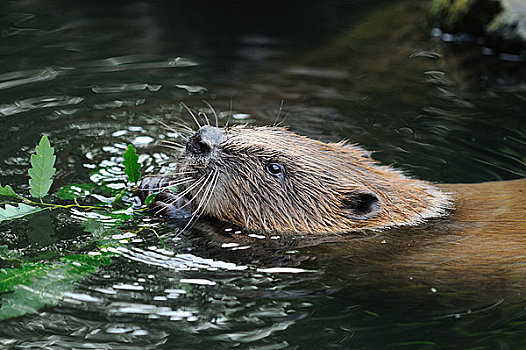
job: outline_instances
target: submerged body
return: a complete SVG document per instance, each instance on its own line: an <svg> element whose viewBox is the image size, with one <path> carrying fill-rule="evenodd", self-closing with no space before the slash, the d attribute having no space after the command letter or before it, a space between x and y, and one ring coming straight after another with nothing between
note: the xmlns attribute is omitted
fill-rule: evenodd
<svg viewBox="0 0 526 350"><path fill-rule="evenodd" d="M438 225L443 234L440 238L435 238L436 244L428 250L429 256L435 256L435 260L430 263L448 262L455 265L459 270L466 269L475 270L480 269L480 273L488 272L485 267L489 265L498 266L502 273L505 269L512 270L514 274L522 275L521 283L526 287L526 281L524 277L526 273L526 179L517 180L468 184L441 185L441 188L454 193L456 198L456 209L448 219Z"/></svg>

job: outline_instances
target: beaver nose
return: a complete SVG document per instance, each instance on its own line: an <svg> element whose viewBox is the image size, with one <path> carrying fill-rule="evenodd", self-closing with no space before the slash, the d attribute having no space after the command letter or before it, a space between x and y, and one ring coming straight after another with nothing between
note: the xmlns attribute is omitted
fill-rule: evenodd
<svg viewBox="0 0 526 350"><path fill-rule="evenodd" d="M209 153L221 143L223 139L223 133L221 129L216 127L210 126L203 126L189 138L186 144L186 151L196 155L205 155Z"/></svg>

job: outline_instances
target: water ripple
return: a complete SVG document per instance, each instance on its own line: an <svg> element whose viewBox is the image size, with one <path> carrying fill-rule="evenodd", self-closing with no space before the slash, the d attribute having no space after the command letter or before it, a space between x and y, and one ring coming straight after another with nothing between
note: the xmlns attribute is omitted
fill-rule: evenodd
<svg viewBox="0 0 526 350"><path fill-rule="evenodd" d="M195 269L205 269L211 271L216 271L219 269L231 271L242 271L248 269L248 266L242 265L237 265L233 263L226 262L203 258L190 254L177 254L174 256L169 256L174 254L163 249L158 249L155 247L150 247L150 251L143 250L139 248L135 248L129 249L125 247L118 247L111 250L131 260L138 261L150 265L158 266L166 268L179 270L179 271Z"/></svg>
<svg viewBox="0 0 526 350"><path fill-rule="evenodd" d="M81 97L67 96L41 96L17 101L9 104L0 105L0 116L8 116L16 114L30 111L36 109L65 106L75 105L79 104L85 100Z"/></svg>
<svg viewBox="0 0 526 350"><path fill-rule="evenodd" d="M53 80L63 73L62 72L50 67L39 70L20 71L5 73L0 75L0 90L6 89L36 82L47 81Z"/></svg>
<svg viewBox="0 0 526 350"><path fill-rule="evenodd" d="M136 91L147 90L151 92L155 92L160 90L162 86L158 84L142 84L125 83L121 84L117 84L102 86L94 86L90 89L95 93L112 93L129 92Z"/></svg>
<svg viewBox="0 0 526 350"><path fill-rule="evenodd" d="M293 66L285 69L284 72L295 75L302 75L312 77L322 78L337 79L344 79L348 77L348 73L344 71L336 69L329 68L325 68L302 66Z"/></svg>
<svg viewBox="0 0 526 350"><path fill-rule="evenodd" d="M179 85L174 85L178 88L185 90L189 93L193 93L202 94L207 92L208 91L205 87L201 86L193 85L189 85L177 84Z"/></svg>
<svg viewBox="0 0 526 350"><path fill-rule="evenodd" d="M233 341L245 343L253 342L259 340L263 339L272 335L276 332L286 330L290 326L296 322L292 321L284 321L286 322L276 323L271 325L271 326L248 331L236 332L227 333L219 335L212 339L218 340L227 341Z"/></svg>
<svg viewBox="0 0 526 350"><path fill-rule="evenodd" d="M180 68L197 66L200 64L190 59L179 57L156 61L147 61L143 62L144 58L140 56L124 56L122 57L115 57L89 62L85 64L85 68L89 68L91 73L104 72L113 72L129 70L139 70L163 68Z"/></svg>
<svg viewBox="0 0 526 350"><path fill-rule="evenodd" d="M124 302L115 302L110 305L108 309L110 313L115 314L132 314L147 315L151 318L166 317L172 321L176 321L190 318L192 321L196 316L197 310L191 310L191 311L179 309L173 309L169 307L165 306L159 306L148 304L144 304Z"/></svg>
<svg viewBox="0 0 526 350"><path fill-rule="evenodd" d="M180 68L197 66L199 63L189 59L181 57L171 58L160 60L149 60L140 56L126 56L122 57L115 57L83 63L75 67L48 67L36 70L30 70L16 71L0 74L0 90L2 90L38 82L53 80L69 71L75 71L85 69L89 69L89 74L133 70L155 69L162 68ZM92 91L96 93L127 92L143 90L148 90L153 93L160 90L163 85L157 84L141 84L125 83L102 86L93 86Z"/></svg>

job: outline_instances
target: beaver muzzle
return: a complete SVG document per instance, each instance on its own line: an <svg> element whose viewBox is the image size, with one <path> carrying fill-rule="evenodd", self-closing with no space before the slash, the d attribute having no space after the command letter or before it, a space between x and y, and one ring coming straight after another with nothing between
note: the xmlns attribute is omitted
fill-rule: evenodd
<svg viewBox="0 0 526 350"><path fill-rule="evenodd" d="M191 136L188 140L186 144L186 151L191 154L197 156L205 156L209 155L212 151L218 147L224 138L224 132L219 128L207 125L202 127Z"/></svg>

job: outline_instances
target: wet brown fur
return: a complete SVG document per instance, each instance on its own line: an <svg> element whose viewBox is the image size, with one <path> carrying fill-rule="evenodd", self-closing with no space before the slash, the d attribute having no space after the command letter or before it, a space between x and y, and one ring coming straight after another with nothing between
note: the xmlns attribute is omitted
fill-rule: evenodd
<svg viewBox="0 0 526 350"><path fill-rule="evenodd" d="M299 135L280 127L265 127L235 126L221 129L224 136L221 143L206 157L195 156L187 152L181 155L179 172L198 171L194 179L203 183L190 190L188 196L195 197L194 203L201 203L203 213L237 225L251 231L317 233L377 230L398 226L417 225L428 219L444 216L453 207L451 196L428 182L407 178L402 172L391 167L381 165L368 157L368 152L346 142L326 143ZM352 202L364 195L378 201L379 211L362 218L354 215ZM264 167L270 163L280 163L285 170L281 181L269 174ZM185 188L193 187L190 182Z"/></svg>
<svg viewBox="0 0 526 350"><path fill-rule="evenodd" d="M524 291L526 287L526 207L525 201L526 187L526 178L508 181L488 182L476 184L452 184L440 185L441 189L452 193L455 200L455 209L445 218L434 220L417 227L389 230L373 235L342 240L336 244L322 245L316 247L319 254L326 254L338 260L338 269L351 270L356 266L367 266L367 276L383 282L423 284L447 289L452 288L475 294L479 294L483 288L501 288Z"/></svg>

